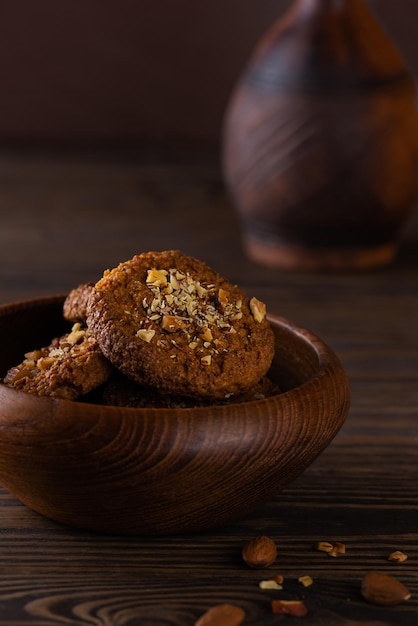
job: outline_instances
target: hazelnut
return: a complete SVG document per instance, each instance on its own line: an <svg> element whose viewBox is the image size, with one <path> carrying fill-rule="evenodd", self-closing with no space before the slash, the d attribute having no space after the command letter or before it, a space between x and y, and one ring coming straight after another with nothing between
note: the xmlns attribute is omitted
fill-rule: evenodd
<svg viewBox="0 0 418 626"><path fill-rule="evenodd" d="M277 556L277 548L275 542L270 538L266 536L258 536L246 542L242 550L242 557L245 563L250 567L260 569L268 567L273 564Z"/></svg>

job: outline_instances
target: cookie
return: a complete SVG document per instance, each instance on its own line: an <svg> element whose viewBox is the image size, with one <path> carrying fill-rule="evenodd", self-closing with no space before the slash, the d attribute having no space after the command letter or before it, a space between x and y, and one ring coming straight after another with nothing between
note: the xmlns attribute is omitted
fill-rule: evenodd
<svg viewBox="0 0 418 626"><path fill-rule="evenodd" d="M250 389L246 392L238 396L233 396L229 398L229 402L239 403L265 399L274 395L278 395L280 393L280 389L277 384L272 381L269 377L265 376L259 381Z"/></svg>
<svg viewBox="0 0 418 626"><path fill-rule="evenodd" d="M253 387L268 372L274 353L274 340L271 328L265 314L265 306L255 298L250 299L242 290L217 273L203 262L177 251L143 253L107 271L92 289L87 308L87 325L106 357L125 375L140 384L157 388L160 392L190 397L217 399L244 393Z"/></svg>
<svg viewBox="0 0 418 626"><path fill-rule="evenodd" d="M123 375L119 373L112 377L100 390L99 403L109 406L139 408L188 408L201 405L193 399L162 393L157 389L138 384Z"/></svg>
<svg viewBox="0 0 418 626"><path fill-rule="evenodd" d="M63 315L66 320L73 323L78 322L85 323L87 312L87 302L94 285L93 281L88 283L82 284L72 290L65 299L63 307Z"/></svg>
<svg viewBox="0 0 418 626"><path fill-rule="evenodd" d="M279 387L266 376L247 392L238 396L228 396L217 401L200 399L161 393L158 389L143 386L120 374L115 374L100 390L100 394L95 398L99 403L112 406L138 408L190 408L202 406L211 406L218 404L240 403L263 399L280 393Z"/></svg>
<svg viewBox="0 0 418 626"><path fill-rule="evenodd" d="M71 332L53 340L49 346L26 353L23 362L8 371L3 381L7 385L32 394L75 400L102 384L110 377L115 369L103 355L96 341L87 329L77 322L72 328Z"/></svg>

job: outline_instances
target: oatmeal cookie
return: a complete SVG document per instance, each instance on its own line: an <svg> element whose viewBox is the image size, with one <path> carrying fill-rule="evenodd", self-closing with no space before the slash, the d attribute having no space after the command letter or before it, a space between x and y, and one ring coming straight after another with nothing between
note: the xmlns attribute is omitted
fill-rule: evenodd
<svg viewBox="0 0 418 626"><path fill-rule="evenodd" d="M176 251L143 253L111 270L107 270L93 288L87 307L87 325L107 358L124 374L138 383L157 388L163 393L192 397L217 399L244 393L253 387L268 372L274 353L274 340L271 328L265 314L265 305L254 298L249 299L244 292L221 276L201 261Z"/></svg>
<svg viewBox="0 0 418 626"><path fill-rule="evenodd" d="M70 322L80 322L85 324L87 312L87 302L94 285L93 281L88 283L81 284L70 292L64 301L63 310L63 315L66 320Z"/></svg>
<svg viewBox="0 0 418 626"><path fill-rule="evenodd" d="M72 328L71 332L53 340L49 346L26 353L23 362L8 371L3 381L7 385L32 394L75 400L103 383L110 377L115 369L103 355L96 341L87 329L82 327L80 323L76 323Z"/></svg>
<svg viewBox="0 0 418 626"><path fill-rule="evenodd" d="M269 379L265 377L247 392L237 396L233 395L216 400L194 398L162 393L157 389L140 385L117 372L100 390L100 394L98 398L99 403L112 406L138 408L189 408L233 403L237 404L266 398L280 393L278 386Z"/></svg>
<svg viewBox="0 0 418 626"><path fill-rule="evenodd" d="M157 389L138 384L120 373L116 373L100 390L99 403L109 406L139 408L188 408L201 405L192 398L177 397L171 394L162 393Z"/></svg>

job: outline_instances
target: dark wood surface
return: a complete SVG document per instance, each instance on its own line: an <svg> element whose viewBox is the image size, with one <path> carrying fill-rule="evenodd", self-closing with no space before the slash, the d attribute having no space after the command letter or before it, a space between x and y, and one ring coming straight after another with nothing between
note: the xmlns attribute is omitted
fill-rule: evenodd
<svg viewBox="0 0 418 626"><path fill-rule="evenodd" d="M246 612L245 624L275 625L292 619L271 614L270 602L276 598L305 598L309 611L303 624L327 626L411 626L417 624L418 606L418 223L416 210L404 229L398 259L389 267L375 272L336 274L287 273L267 269L250 262L243 256L237 219L222 184L216 158L184 158L162 164L113 156L0 155L0 303L67 291L81 282L98 278L103 270L143 250L177 248L201 258L265 302L269 310L289 318L317 333L338 353L349 375L353 399L347 421L333 443L301 477L250 517L229 527L194 535L143 538L100 535L76 530L53 522L29 510L1 488L0 497L0 625L189 626L210 606L225 602L240 605ZM410 601L399 607L383 608L367 604L360 596L360 579L370 570L392 574L408 586L412 594ZM241 561L241 547L249 537L265 533L278 543L278 561L268 570L252 570ZM346 543L347 554L336 559L311 549L315 542L322 539ZM274 574L286 577L283 592L261 591L258 582ZM392 564L386 559L393 550L402 550L410 558L403 564ZM304 574L312 576L314 584L305 590L296 579Z"/></svg>

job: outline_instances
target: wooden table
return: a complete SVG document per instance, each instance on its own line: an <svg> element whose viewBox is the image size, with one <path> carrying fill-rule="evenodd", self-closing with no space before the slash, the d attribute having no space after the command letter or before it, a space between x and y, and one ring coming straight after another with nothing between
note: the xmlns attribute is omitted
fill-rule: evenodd
<svg viewBox="0 0 418 626"><path fill-rule="evenodd" d="M416 211L404 231L399 255L393 266L374 272L338 274L286 273L264 268L247 261L242 252L237 220L223 187L216 159L200 157L161 161L120 156L5 154L0 155L0 303L37 296L66 292L81 282L98 278L104 270L144 250L176 248L201 258L266 303L269 310L299 322L322 337L339 355L351 380L352 404L346 424L326 451L299 479L250 517L230 527L192 536L142 537L102 536L65 527L30 511L2 488L0 496L0 624L44 626L152 626L191 626L204 611L218 603L234 603L246 610L245 624L268 626L293 620L270 612L272 598L304 598L310 612L301 623L322 626L392 626L418 624L418 223ZM410 587L411 600L399 607L383 608L368 604L360 597L360 579L370 570L391 574ZM272 537L279 547L275 566L265 571L251 570L240 560L243 541L260 533ZM311 548L319 540L339 540L346 545L346 555L334 559ZM274 574L285 577L284 591L262 591L258 582ZM402 564L390 563L387 556L398 549L410 557ZM298 581L300 575L310 575L314 583L305 589Z"/></svg>

